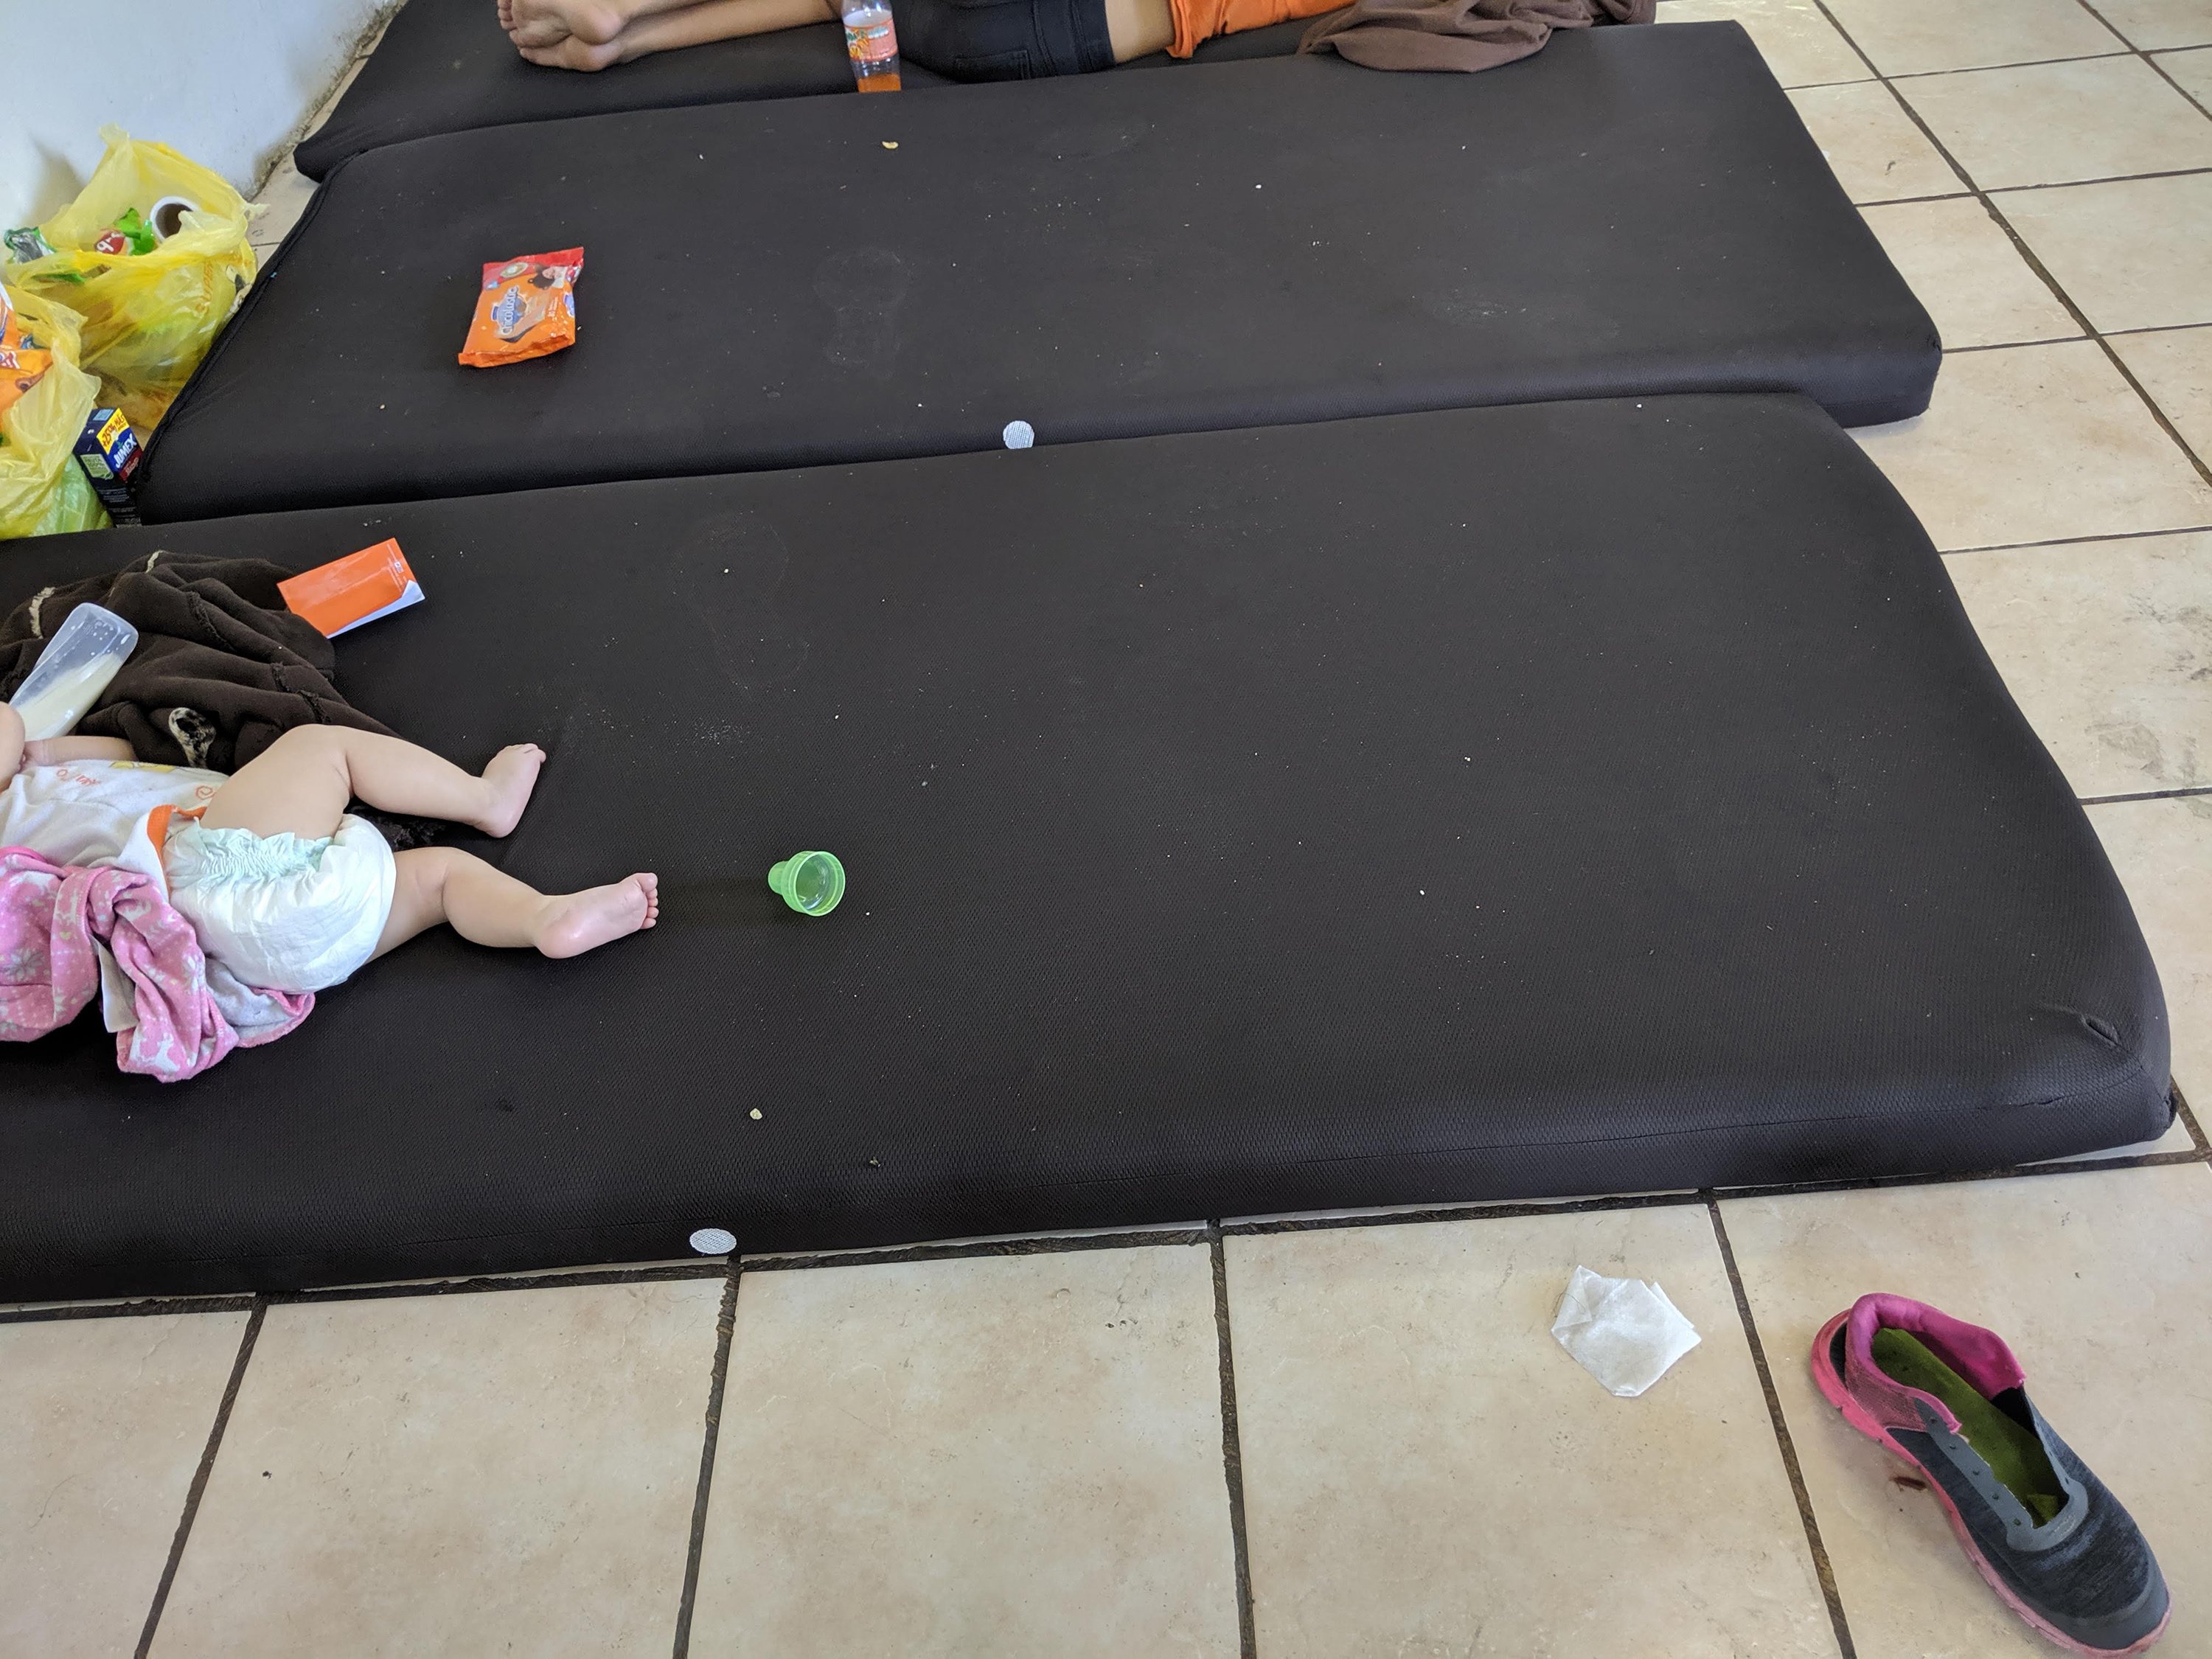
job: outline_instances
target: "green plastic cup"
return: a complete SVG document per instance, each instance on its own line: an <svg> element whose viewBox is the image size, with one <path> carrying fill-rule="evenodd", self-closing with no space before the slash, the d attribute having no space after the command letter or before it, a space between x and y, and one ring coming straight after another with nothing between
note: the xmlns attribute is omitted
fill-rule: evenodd
<svg viewBox="0 0 2212 1659"><path fill-rule="evenodd" d="M769 885L791 908L805 915L820 917L834 909L845 894L846 878L841 862L831 854L820 851L805 851L775 864L769 874Z"/></svg>

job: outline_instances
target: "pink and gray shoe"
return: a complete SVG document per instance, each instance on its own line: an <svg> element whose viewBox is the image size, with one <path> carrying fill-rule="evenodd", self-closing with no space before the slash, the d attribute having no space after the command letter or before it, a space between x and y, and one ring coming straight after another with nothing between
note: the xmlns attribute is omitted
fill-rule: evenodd
<svg viewBox="0 0 2212 1659"><path fill-rule="evenodd" d="M2152 1551L2129 1513L2047 1424L2025 1393L2022 1369L2002 1338L1908 1297L1868 1295L1823 1327L1811 1354L1812 1376L1821 1392L1852 1426L1879 1443L1926 1478L1970 1559L1993 1589L2035 1630L2071 1653L2095 1656L2139 1655L2163 1635L2170 1616L2169 1593Z"/></svg>

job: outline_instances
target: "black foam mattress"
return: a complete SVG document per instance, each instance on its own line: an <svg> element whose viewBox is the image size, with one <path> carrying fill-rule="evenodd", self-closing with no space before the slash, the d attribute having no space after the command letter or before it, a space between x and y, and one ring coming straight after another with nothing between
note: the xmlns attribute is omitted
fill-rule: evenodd
<svg viewBox="0 0 2212 1659"><path fill-rule="evenodd" d="M1558 404L237 520L20 544L0 566L0 600L168 547L313 562L396 533L429 598L341 641L341 685L362 708L471 765L525 737L551 750L536 802L511 841L472 845L549 890L657 869L665 902L658 930L566 963L425 935L327 994L298 1033L173 1088L120 1075L95 1018L0 1059L0 1297L215 1290L675 1256L704 1224L763 1251L1357 1206L1982 1169L2154 1137L2168 1124L2166 1016L2145 945L2090 826L1984 654L1922 530L1876 471L1809 402L1778 396ZM794 915L764 885L772 861L807 848L839 854L851 887L829 918Z"/></svg>
<svg viewBox="0 0 2212 1659"><path fill-rule="evenodd" d="M825 23L656 55L591 74L540 68L521 59L497 22L495 9L480 0L411 0L392 20L379 45L320 128L299 143L294 160L301 173L315 180L362 150L422 137L488 126L632 111L854 92L841 26ZM1297 21L1204 42L1188 62L1194 64L1293 53L1311 21ZM902 64L906 90L954 84L908 58ZM1158 53L1121 67L1168 67L1176 61Z"/></svg>
<svg viewBox="0 0 2212 1659"><path fill-rule="evenodd" d="M368 151L335 173L155 438L140 495L150 520L999 447L1009 422L1027 422L1041 443L1613 393L1767 388L1804 391L1849 423L1903 417L1924 407L1940 354L1934 326L1840 190L1745 33L1734 23L1563 33L1539 56L1480 76L1382 74L1320 57L968 88L958 97L793 99L482 130ZM556 356L484 371L456 364L484 261L582 244L579 343Z"/></svg>

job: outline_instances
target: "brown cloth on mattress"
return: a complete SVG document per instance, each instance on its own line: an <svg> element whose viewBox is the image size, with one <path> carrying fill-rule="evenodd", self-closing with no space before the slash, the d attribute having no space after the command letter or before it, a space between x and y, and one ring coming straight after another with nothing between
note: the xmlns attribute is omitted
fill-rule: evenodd
<svg viewBox="0 0 2212 1659"><path fill-rule="evenodd" d="M1330 48L1353 63L1378 70L1476 72L1509 63L1540 51L1555 28L1582 28L1601 22L1652 23L1657 0L1354 0L1354 3L1319 22L1304 35L1299 51L1310 53Z"/></svg>
<svg viewBox="0 0 2212 1659"><path fill-rule="evenodd" d="M286 608L276 585L293 573L264 560L158 554L125 571L47 590L18 608L0 626L0 700L19 687L70 610L84 602L99 603L135 625L141 637L134 652L75 733L125 738L139 761L233 772L261 754L284 730L307 724L329 724L390 735L386 727L347 704L333 685L336 654L331 641Z"/></svg>

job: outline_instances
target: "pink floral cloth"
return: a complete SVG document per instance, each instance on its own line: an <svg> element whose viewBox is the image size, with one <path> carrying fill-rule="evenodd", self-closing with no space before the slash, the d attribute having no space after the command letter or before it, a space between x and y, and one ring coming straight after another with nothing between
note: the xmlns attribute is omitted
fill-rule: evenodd
<svg viewBox="0 0 2212 1659"><path fill-rule="evenodd" d="M167 903L157 881L126 867L61 866L21 846L0 848L0 1041L30 1041L70 1024L100 992L101 968L96 944L104 945L132 988L136 1024L115 1033L119 1068L171 1083L194 1077L220 1061L234 1048L270 1042L295 1029L313 1008L314 996L246 990L210 969L190 924Z"/></svg>

